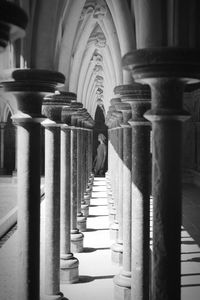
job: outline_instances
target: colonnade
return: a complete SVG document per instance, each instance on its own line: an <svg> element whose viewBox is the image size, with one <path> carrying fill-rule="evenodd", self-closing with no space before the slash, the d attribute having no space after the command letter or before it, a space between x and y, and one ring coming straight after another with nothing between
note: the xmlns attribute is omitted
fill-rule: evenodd
<svg viewBox="0 0 200 300"><path fill-rule="evenodd" d="M82 103L76 102L76 94L66 92L54 93L57 88L64 83L65 78L61 73L42 70L17 70L12 73L13 81L3 82L4 92L15 94L18 107L18 112L12 118L17 128L17 142L18 164L17 168L18 184L18 286L17 295L19 299L62 299L63 295L60 291L60 283L71 283L79 281L79 260L73 256L73 252L82 252L84 236L82 232L87 229L87 219L93 179L92 170L92 143L94 122ZM41 126L45 127L45 207L44 211L45 233L45 261L40 260L40 177L41 155ZM39 279L40 267L44 267L44 278Z"/></svg>
<svg viewBox="0 0 200 300"><path fill-rule="evenodd" d="M114 278L115 290L115 299L150 299L156 300L165 299L180 299L180 255L182 202L181 198L182 190L181 184L182 164L182 122L188 119L188 113L183 110L182 105L183 94L185 85L200 80L194 61L198 64L198 51L185 49L167 49L136 50L127 54L123 59L123 63L126 69L131 71L134 81L131 85L117 86L114 90L116 97L110 100L111 105L107 114L106 122L109 129L109 151L107 181L108 197L111 223L110 227L111 235L116 241L111 248L113 262L121 265L121 272ZM152 248L150 252L150 199L151 195L153 200L153 235ZM152 138L150 142L150 133L152 129ZM119 172L116 176L116 165ZM175 65L178 60L180 65ZM115 223L115 234L113 234L114 228Z"/></svg>
<svg viewBox="0 0 200 300"><path fill-rule="evenodd" d="M107 124L109 128L109 136L110 140L109 147L109 170L107 176L108 186L112 191L112 195L116 209L116 213L114 222L119 224L116 236L116 243L111 247L113 254L112 258L115 263L120 263L122 267L120 274L114 277L116 299L131 299L131 297L139 299L148 299L149 287L149 265L148 261L149 257L149 214L150 186L149 182L150 176L150 123L144 119L143 114L150 106L150 90L148 85L135 84L118 86L115 89L116 98L111 99L111 106L107 115ZM111 180L116 168L116 164L119 169L118 176L115 175L115 180ZM111 234L112 232L112 223L111 225ZM113 207L110 212L112 213Z"/></svg>

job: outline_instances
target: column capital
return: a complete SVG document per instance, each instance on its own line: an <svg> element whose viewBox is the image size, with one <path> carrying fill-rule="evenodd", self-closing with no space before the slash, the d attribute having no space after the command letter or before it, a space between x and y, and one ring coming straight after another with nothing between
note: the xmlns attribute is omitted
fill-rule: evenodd
<svg viewBox="0 0 200 300"><path fill-rule="evenodd" d="M111 106L112 106L117 103L121 102L121 98L117 97L113 98L111 98L110 102Z"/></svg>
<svg viewBox="0 0 200 300"><path fill-rule="evenodd" d="M55 93L56 88L64 84L65 79L64 75L58 72L50 71L46 70L24 69L18 69L20 70L11 71L11 75L12 81L5 81L1 83L5 92L14 94L17 104L18 113L12 116L12 118L16 123L33 122L41 122L41 119L45 119L41 114L42 102L44 97L48 94Z"/></svg>
<svg viewBox="0 0 200 300"><path fill-rule="evenodd" d="M192 83L199 82L199 77L200 77L198 64L200 66L200 50L187 48L163 47L158 48L142 49L136 50L126 54L123 58L122 61L124 69L131 71L132 77L138 82L151 83L153 79L166 78L170 78L177 79L181 80L184 84L188 83Z"/></svg>
<svg viewBox="0 0 200 300"><path fill-rule="evenodd" d="M120 102L116 104L115 105L116 110L122 113L122 122L120 124L121 127L125 127L129 126L128 120L131 118L131 107L129 103L121 102L120 104Z"/></svg>
<svg viewBox="0 0 200 300"><path fill-rule="evenodd" d="M72 102L70 106L64 106L62 109L61 115L61 119L62 123L64 123L70 126L74 126L75 124L74 125L73 115L76 115L79 109L81 109L83 106L83 104L78 102Z"/></svg>
<svg viewBox="0 0 200 300"><path fill-rule="evenodd" d="M14 3L13 3L6 1L1 1L0 6L0 28L1 26L0 35L0 52L4 51L4 50L8 44L9 40L12 41L25 36L25 29L27 25L28 21L28 18L24 10L22 10L19 6Z"/></svg>
<svg viewBox="0 0 200 300"><path fill-rule="evenodd" d="M43 99L42 108L42 113L49 119L57 123L61 123L61 117L62 109L65 105L65 107L70 107L72 100L73 102L76 98L76 94L68 92L63 92L59 93L55 93L52 95L48 95Z"/></svg>
<svg viewBox="0 0 200 300"><path fill-rule="evenodd" d="M126 103L129 104L132 110L132 116L131 120L128 121L132 125L147 125L149 124L143 116L145 112L149 109L150 109L150 103L151 97L150 92L150 88L148 85L139 83L134 83L131 85L121 85L116 87L115 89L115 93L117 93L120 95L122 103Z"/></svg>

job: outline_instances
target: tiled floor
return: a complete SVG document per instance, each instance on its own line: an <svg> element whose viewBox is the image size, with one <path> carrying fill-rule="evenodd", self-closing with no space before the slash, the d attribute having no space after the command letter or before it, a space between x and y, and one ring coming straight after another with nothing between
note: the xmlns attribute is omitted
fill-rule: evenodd
<svg viewBox="0 0 200 300"><path fill-rule="evenodd" d="M119 267L111 264L111 255L109 247L112 243L109 236L109 226L107 205L105 179L103 178L95 178L90 209L90 215L87 220L88 231L84 233L84 243L85 251L82 253L76 253L75 255L79 260L80 264L79 266L80 282L75 284L61 285L61 290L69 300L113 300L113 276L119 272ZM200 300L200 249L199 245L200 233L200 189L190 185L184 186L183 209L182 246L181 262L182 274L182 300ZM0 250L0 300L12 300L16 299L16 252L16 231L6 242ZM44 200L41 206L43 212L44 206Z"/></svg>

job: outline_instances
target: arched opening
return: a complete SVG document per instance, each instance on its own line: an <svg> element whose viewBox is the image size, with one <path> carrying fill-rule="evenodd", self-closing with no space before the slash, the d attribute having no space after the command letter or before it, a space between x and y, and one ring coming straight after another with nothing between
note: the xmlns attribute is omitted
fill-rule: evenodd
<svg viewBox="0 0 200 300"><path fill-rule="evenodd" d="M98 140L98 136L99 134L103 134L106 138L105 144L108 145L107 140L108 142L108 129L106 125L105 124L104 108L103 105L97 105L96 111L95 114L95 124L93 132L93 162L97 154L97 148L99 144ZM106 160L104 165L103 174L104 175L107 170L108 166L108 161L107 157L108 157L106 154Z"/></svg>

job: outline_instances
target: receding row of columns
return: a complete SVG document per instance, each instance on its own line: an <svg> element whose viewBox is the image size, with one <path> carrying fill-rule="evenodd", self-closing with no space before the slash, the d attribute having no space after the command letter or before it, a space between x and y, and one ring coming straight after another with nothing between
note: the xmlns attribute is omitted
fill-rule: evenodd
<svg viewBox="0 0 200 300"><path fill-rule="evenodd" d="M121 264L121 272L114 278L115 290L115 299L148 299L159 300L180 299L180 254L181 232L181 172L182 122L188 118L188 114L182 110L182 101L185 84L198 81L198 72L194 65L199 63L198 51L182 49L144 49L134 51L126 55L123 60L124 66L130 70L135 81L130 85L117 86L114 90L116 97L110 100L111 105L107 114L106 122L109 129L109 141L108 145L109 151L107 180L108 200L110 211L110 228L111 238L116 240L111 247L113 263ZM153 237L152 246L150 251L150 221L152 222ZM150 200L151 195L153 206L153 218L150 220ZM150 133L152 129L152 138L150 142ZM116 167L119 171L116 176ZM174 63L178 60L179 64Z"/></svg>
<svg viewBox="0 0 200 300"><path fill-rule="evenodd" d="M76 102L76 94L66 92L54 93L58 86L64 82L64 77L61 73L41 70L17 70L12 73L13 81L3 82L4 92L15 94L19 111L11 117L17 127L18 179L18 286L17 299L63 299L63 295L60 291L60 283L71 283L79 281L79 264L78 259L74 257L73 252L82 252L84 236L82 231L86 231L93 177L92 172L92 130L94 122L82 103ZM41 241L40 232L40 188L41 140L40 136L41 126L45 127L45 193L44 224L45 228L44 241L44 261L40 259L40 245ZM44 268L44 277L40 279L40 268Z"/></svg>
<svg viewBox="0 0 200 300"><path fill-rule="evenodd" d="M110 140L109 147L109 171L106 178L112 178L117 164L118 168L118 176L115 175L115 182L110 183L116 208L116 213L114 222L118 224L118 229L115 237L116 241L111 248L113 262L118 263L122 265L122 269L119 275L114 278L115 286L115 299L129 299L133 298L142 299L147 299L143 293L147 295L149 291L148 287L149 265L148 261L149 255L149 198L150 150L150 125L148 121L144 119L143 114L150 106L150 91L148 86L143 86L139 84L125 85L116 87L114 91L116 95L116 98L111 99L111 106L107 118L107 124L109 128L109 136ZM115 162L111 164L112 158L114 152ZM113 237L112 231L113 226L111 223L111 237Z"/></svg>

